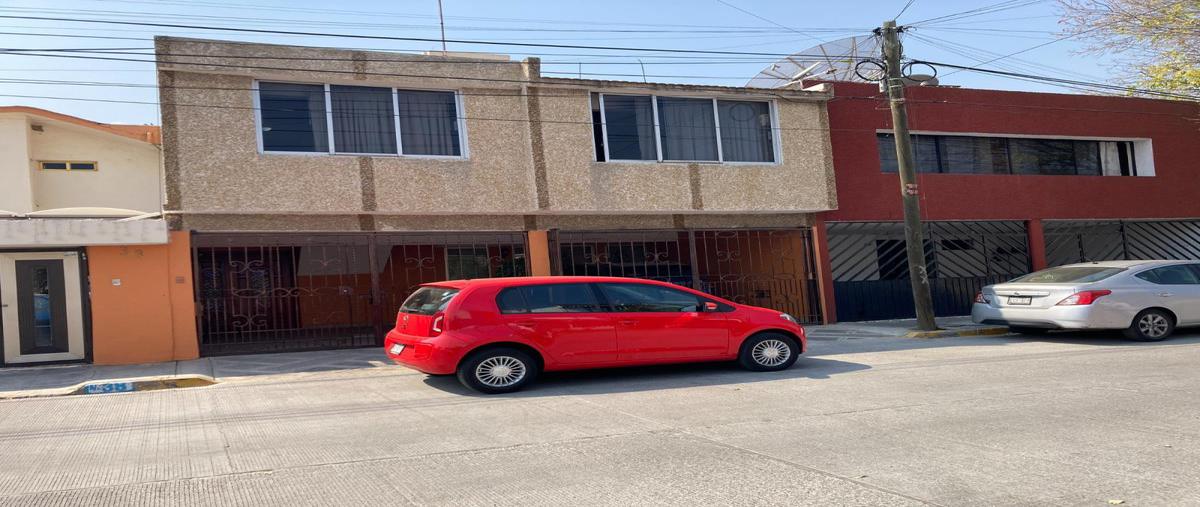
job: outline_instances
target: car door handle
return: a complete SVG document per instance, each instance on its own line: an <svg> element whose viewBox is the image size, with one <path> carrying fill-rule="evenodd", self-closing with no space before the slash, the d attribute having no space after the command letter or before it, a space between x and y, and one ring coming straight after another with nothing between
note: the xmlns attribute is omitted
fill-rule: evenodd
<svg viewBox="0 0 1200 507"><path fill-rule="evenodd" d="M620 325L630 326L634 325L638 322L636 320L628 319L624 320L619 320Z"/></svg>
<svg viewBox="0 0 1200 507"><path fill-rule="evenodd" d="M519 321L511 323L514 326L526 330L535 330L536 326L534 321Z"/></svg>
<svg viewBox="0 0 1200 507"><path fill-rule="evenodd" d="M1158 296L1163 297L1171 297L1175 294L1171 293L1163 292L1165 293L1159 293Z"/></svg>

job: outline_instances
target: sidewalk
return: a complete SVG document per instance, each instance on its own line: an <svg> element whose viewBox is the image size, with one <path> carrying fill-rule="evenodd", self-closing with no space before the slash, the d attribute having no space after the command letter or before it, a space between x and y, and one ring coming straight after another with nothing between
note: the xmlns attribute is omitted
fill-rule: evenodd
<svg viewBox="0 0 1200 507"><path fill-rule="evenodd" d="M117 382L137 381L151 383L175 382L184 379L201 379L211 383L254 376L385 367L394 366L386 358L381 348L372 347L360 349L215 357L192 360L120 366L81 364L0 368L0 399L52 396L73 394L85 386Z"/></svg>
<svg viewBox="0 0 1200 507"><path fill-rule="evenodd" d="M974 324L969 316L954 316L952 317L940 317L936 319L939 330L927 332L914 331L916 324L916 319L907 319L859 322L849 322L826 325L805 326L807 338L819 340L832 340L852 338L877 337L912 338L935 338L961 336L996 335L1007 334L1008 330L1003 326Z"/></svg>

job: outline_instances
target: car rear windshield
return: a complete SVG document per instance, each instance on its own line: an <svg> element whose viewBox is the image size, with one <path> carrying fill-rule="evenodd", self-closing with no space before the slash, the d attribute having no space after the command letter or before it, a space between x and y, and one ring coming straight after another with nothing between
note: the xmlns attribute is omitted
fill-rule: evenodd
<svg viewBox="0 0 1200 507"><path fill-rule="evenodd" d="M422 287L407 298L399 310L405 313L425 315L431 315L444 310L454 296L458 293L460 289L440 287Z"/></svg>
<svg viewBox="0 0 1200 507"><path fill-rule="evenodd" d="M1105 279L1125 270L1123 268L1092 266L1062 266L1048 269L1032 273L1015 279L1010 282L1055 284L1062 283L1089 283Z"/></svg>

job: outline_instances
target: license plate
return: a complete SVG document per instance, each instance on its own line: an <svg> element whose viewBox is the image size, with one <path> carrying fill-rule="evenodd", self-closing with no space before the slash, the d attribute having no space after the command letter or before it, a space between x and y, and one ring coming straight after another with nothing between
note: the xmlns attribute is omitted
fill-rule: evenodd
<svg viewBox="0 0 1200 507"><path fill-rule="evenodd" d="M393 355L400 355L404 348L404 345L400 344L394 344L390 347L389 352Z"/></svg>
<svg viewBox="0 0 1200 507"><path fill-rule="evenodd" d="M1031 305L1032 298L1028 296L1013 296L1008 298L1008 305Z"/></svg>

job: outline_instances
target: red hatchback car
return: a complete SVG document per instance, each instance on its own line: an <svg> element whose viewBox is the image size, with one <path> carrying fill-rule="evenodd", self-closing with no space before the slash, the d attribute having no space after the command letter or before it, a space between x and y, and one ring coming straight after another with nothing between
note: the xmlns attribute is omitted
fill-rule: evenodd
<svg viewBox="0 0 1200 507"><path fill-rule="evenodd" d="M393 361L432 375L455 374L466 387L487 394L517 391L534 381L539 372L652 364L733 360L752 371L776 371L791 367L806 347L805 332L795 317L777 311L739 304L669 283L632 278L558 276L481 279L424 284L405 301L397 316L396 327L386 335L385 351Z"/></svg>

